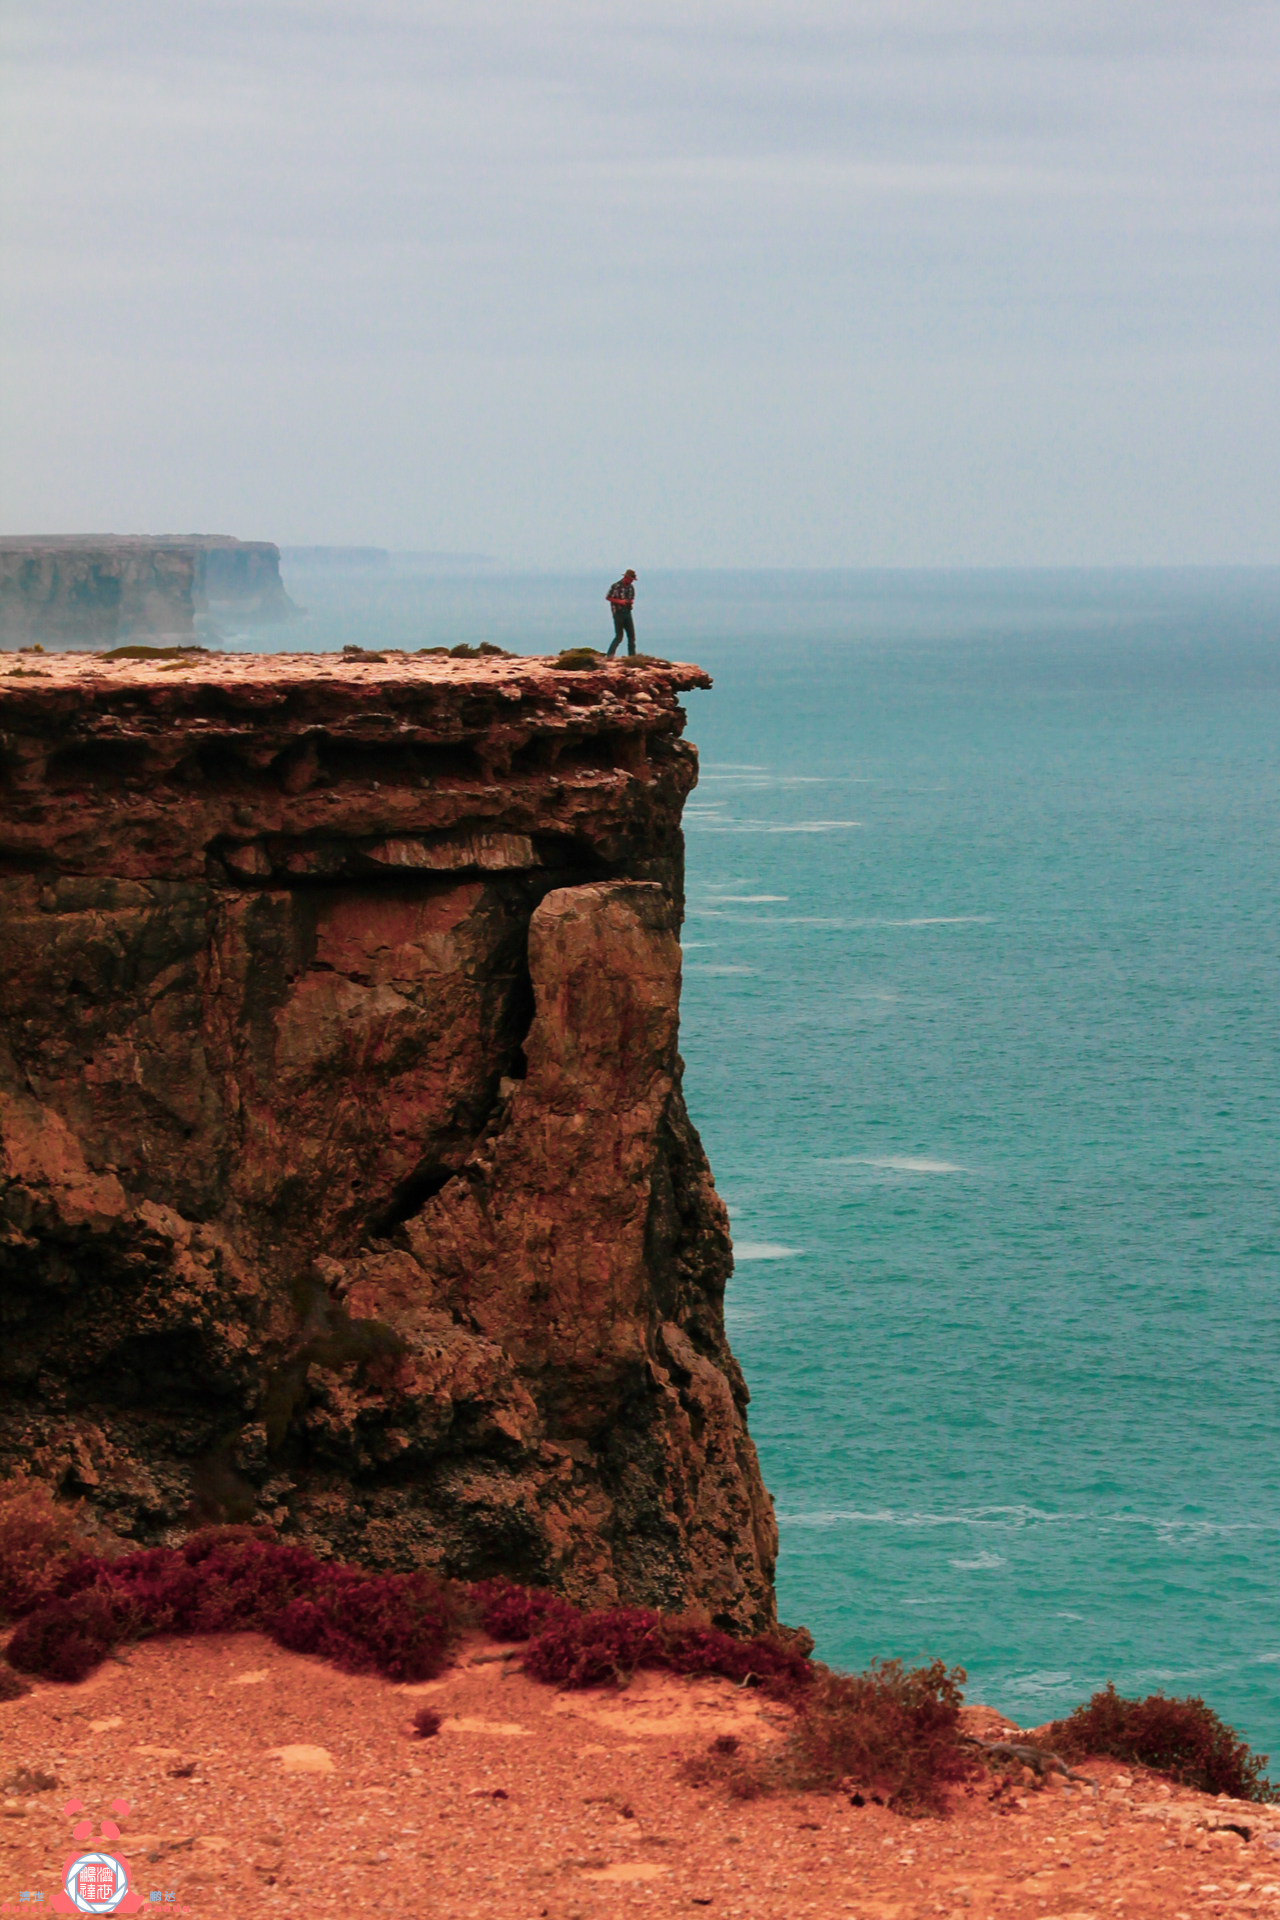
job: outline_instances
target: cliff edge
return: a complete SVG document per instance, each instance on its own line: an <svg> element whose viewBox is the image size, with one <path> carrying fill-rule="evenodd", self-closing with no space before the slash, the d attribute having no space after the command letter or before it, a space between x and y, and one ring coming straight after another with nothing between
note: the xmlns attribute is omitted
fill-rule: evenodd
<svg viewBox="0 0 1280 1920"><path fill-rule="evenodd" d="M771 1623L776 1529L744 1418L748 1392L725 1339L721 1304L732 1261L727 1219L683 1102L677 1042L683 873L682 805L697 776L677 694L710 682L698 668L637 663L570 673L542 660L192 655L116 663L65 654L0 672L0 1469L24 1464L89 1500L122 1536L155 1543L202 1519L264 1519L315 1549L383 1566L550 1583L578 1601L699 1608L734 1630Z"/></svg>

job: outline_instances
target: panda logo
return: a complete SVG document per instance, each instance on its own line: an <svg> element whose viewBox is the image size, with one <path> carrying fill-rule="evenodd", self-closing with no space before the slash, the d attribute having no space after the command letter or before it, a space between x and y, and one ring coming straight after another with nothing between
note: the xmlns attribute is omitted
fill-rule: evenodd
<svg viewBox="0 0 1280 1920"><path fill-rule="evenodd" d="M74 1827L72 1837L77 1843L98 1842L96 1847L68 1855L63 1867L62 1890L49 1902L52 1909L65 1913L96 1914L131 1913L145 1904L141 1896L130 1891L128 1863L121 1854L106 1850L120 1839L120 1828L113 1819L104 1818L95 1836L91 1819L80 1819ZM111 1811L125 1820L130 1812L129 1803L118 1799L111 1803ZM85 1811L83 1803L73 1800L63 1808L68 1819Z"/></svg>

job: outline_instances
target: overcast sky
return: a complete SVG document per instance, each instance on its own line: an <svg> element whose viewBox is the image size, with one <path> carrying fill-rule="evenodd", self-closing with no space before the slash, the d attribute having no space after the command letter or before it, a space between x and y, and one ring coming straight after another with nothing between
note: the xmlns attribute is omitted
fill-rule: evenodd
<svg viewBox="0 0 1280 1920"><path fill-rule="evenodd" d="M930 565L1280 561L1280 4L1275 0L724 0L8 0L2 32L2 532L224 530L248 537L482 551L536 565Z"/></svg>

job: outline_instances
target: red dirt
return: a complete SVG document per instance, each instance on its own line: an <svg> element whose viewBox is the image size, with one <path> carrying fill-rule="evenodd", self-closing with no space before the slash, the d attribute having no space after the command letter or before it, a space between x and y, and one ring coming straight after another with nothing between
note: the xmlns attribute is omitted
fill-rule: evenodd
<svg viewBox="0 0 1280 1920"><path fill-rule="evenodd" d="M992 1803L987 1779L957 1797L951 1818L909 1821L835 1794L736 1801L682 1782L680 1764L725 1731L751 1742L780 1739L787 1710L726 1683L643 1673L627 1690L560 1694L523 1677L516 1650L473 1638L441 1680L411 1687L345 1675L251 1634L145 1643L77 1687L42 1686L0 1709L0 1778L8 1795L0 1820L0 1911L18 1911L22 1892L56 1893L72 1841L64 1803L78 1797L97 1823L118 1796L132 1803L118 1846L147 1905L158 1891L160 1910L228 1920L265 1914L423 1913L449 1920L612 1920L612 1915L841 1916L861 1920L1056 1916L1056 1920L1196 1920L1214 1914L1280 1913L1280 1810L1209 1800L1101 1760L1087 1766L1101 1790L1021 1787ZM414 1740L412 1717L425 1704L443 1717L438 1736ZM986 1709L965 1709L969 1727L989 1738L1007 1724Z"/></svg>

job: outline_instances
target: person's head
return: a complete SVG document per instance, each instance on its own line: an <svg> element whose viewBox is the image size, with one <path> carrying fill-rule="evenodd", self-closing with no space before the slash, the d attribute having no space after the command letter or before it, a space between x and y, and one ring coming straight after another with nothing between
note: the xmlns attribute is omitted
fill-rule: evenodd
<svg viewBox="0 0 1280 1920"><path fill-rule="evenodd" d="M624 581L632 581L636 579L636 574L634 570L628 568L623 575Z"/></svg>

